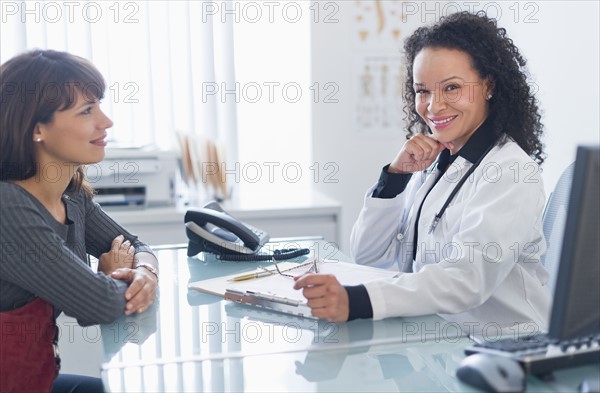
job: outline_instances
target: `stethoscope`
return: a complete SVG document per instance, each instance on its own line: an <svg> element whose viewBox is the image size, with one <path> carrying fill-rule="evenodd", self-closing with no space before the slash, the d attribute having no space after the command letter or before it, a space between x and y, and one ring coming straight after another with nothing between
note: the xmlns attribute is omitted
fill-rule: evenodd
<svg viewBox="0 0 600 393"><path fill-rule="evenodd" d="M446 200L440 211L435 215L433 220L428 230L428 234L432 234L436 228L445 211L468 178L475 170L480 164L488 153L489 153L496 144L492 144L482 155L469 169L466 173L460 180Z"/></svg>

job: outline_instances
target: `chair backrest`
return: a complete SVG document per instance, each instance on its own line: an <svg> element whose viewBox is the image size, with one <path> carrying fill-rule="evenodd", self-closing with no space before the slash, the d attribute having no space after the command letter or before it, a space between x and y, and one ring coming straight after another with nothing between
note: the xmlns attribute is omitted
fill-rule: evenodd
<svg viewBox="0 0 600 393"><path fill-rule="evenodd" d="M543 216L543 231L547 244L547 250L545 255L541 259L542 264L544 265L550 276L549 282L551 293L554 293L555 284L560 258L565 226L574 168L574 163L571 163L562 173L553 191L550 195L547 202Z"/></svg>

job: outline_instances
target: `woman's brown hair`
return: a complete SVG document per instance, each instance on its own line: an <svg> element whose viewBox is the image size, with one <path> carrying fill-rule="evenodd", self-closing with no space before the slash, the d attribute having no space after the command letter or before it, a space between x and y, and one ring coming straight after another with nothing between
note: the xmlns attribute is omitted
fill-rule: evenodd
<svg viewBox="0 0 600 393"><path fill-rule="evenodd" d="M78 93L87 99L94 100L102 99L105 89L105 83L101 74L88 60L68 53L51 50L33 50L14 57L0 66L0 181L23 180L36 176L39 170L35 155L33 136L35 126L39 123L46 124L52 121L54 113L71 108L76 102ZM83 167L81 165L74 174L69 186L69 190L76 191L82 190L89 196L93 196L93 189L86 179Z"/></svg>

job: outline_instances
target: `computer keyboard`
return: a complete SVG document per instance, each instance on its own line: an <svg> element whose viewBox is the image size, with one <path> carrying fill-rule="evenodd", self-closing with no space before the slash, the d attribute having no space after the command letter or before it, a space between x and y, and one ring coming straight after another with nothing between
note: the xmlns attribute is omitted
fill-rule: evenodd
<svg viewBox="0 0 600 393"><path fill-rule="evenodd" d="M559 341L552 339L545 334L537 334L529 336L521 337L516 339L512 338L508 338L495 341L478 343L476 346L514 353L521 352L535 352L541 349L545 349L548 345L555 344Z"/></svg>
<svg viewBox="0 0 600 393"><path fill-rule="evenodd" d="M518 360L527 374L545 374L559 369L600 362L600 335L584 337L562 341L551 338L544 334L538 334L530 336L515 338L507 338L495 341L486 341L472 345L465 350L465 354L485 353L509 357Z"/></svg>

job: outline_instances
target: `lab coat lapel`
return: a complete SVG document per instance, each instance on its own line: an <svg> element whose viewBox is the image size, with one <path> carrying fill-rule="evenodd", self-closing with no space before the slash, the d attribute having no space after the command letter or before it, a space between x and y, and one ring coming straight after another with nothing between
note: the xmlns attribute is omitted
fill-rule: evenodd
<svg viewBox="0 0 600 393"><path fill-rule="evenodd" d="M439 172L436 165L427 171L412 176L424 176L423 183L415 194L414 199L409 214L410 220L408 230L406 237L407 240L405 245L404 254L406 258L401 268L401 271L406 272L413 272L413 261L412 256L413 254L412 247L417 246L411 243L413 243L416 216L419 208L428 192L434 184Z"/></svg>
<svg viewBox="0 0 600 393"><path fill-rule="evenodd" d="M425 174L421 174L426 176L423 185L419 189L415 195L415 198L412 207L411 216L413 217L415 216L425 197L428 193L431 188L434 184L436 179L439 175L439 171L437 165L430 170L428 170Z"/></svg>
<svg viewBox="0 0 600 393"><path fill-rule="evenodd" d="M439 181L437 186L431 192L427 198L426 205L423 209L424 211L426 206L428 211L432 209L436 210L433 214L437 213L441 208L457 185L473 164L461 156L459 156L448 168ZM455 202L461 199L460 195L465 187L463 186L452 202Z"/></svg>
<svg viewBox="0 0 600 393"><path fill-rule="evenodd" d="M472 163L459 156L453 164L448 167L445 173L441 174L437 168L429 177L422 188L417 194L418 200L413 206L415 214L423 199L426 196L421 212L418 225L419 236L417 241L419 245L426 247L429 250L436 250L437 244L444 240L438 236L440 232L432 235L428 233L430 225L433 221L434 217L440 210L454 189L468 170ZM414 264L413 271L418 271L426 264L439 262L438 258L430 258L435 255L431 253L424 255L417 253L417 260ZM434 187L435 179L441 175L442 177ZM458 201L459 194L453 201L454 202ZM431 192L427 193L431 188ZM412 235L414 238L414 231Z"/></svg>

